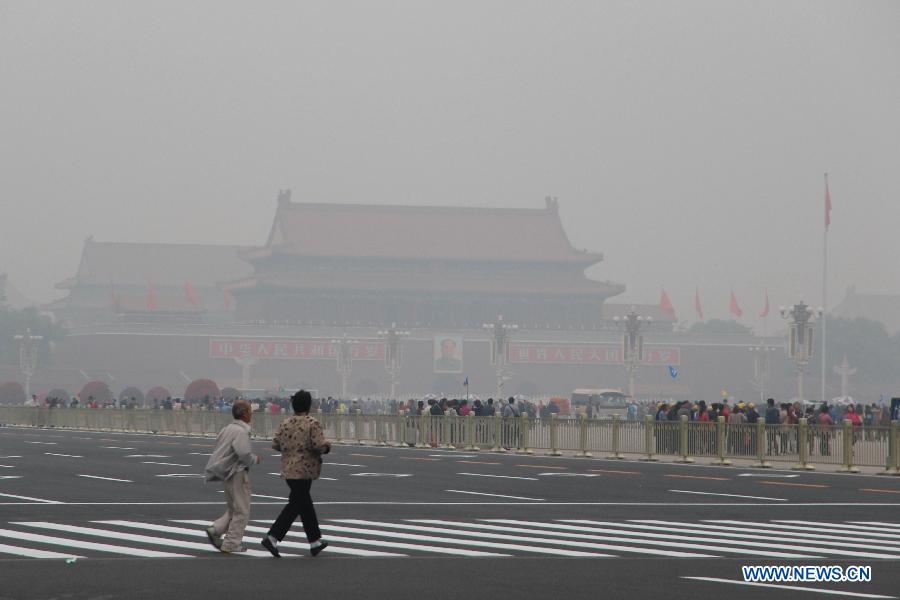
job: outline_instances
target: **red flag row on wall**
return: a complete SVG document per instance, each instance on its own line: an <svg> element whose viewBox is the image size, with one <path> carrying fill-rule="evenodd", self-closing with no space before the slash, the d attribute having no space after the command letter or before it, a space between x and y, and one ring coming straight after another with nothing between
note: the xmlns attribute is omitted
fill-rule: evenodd
<svg viewBox="0 0 900 600"><path fill-rule="evenodd" d="M674 306L664 288L661 292L659 308L662 313L675 319L675 311ZM730 297L729 310L730 314L737 318L742 317L743 313L732 288ZM704 320L704 314L699 292L699 287L695 292L694 309L700 321ZM768 291L766 288L765 293L765 302L763 310L759 315L760 318L765 318L769 315L770 309Z"/></svg>

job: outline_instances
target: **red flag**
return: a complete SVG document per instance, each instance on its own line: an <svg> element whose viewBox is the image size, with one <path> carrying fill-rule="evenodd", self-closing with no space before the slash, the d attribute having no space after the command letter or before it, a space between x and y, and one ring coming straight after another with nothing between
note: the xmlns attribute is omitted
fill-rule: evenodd
<svg viewBox="0 0 900 600"><path fill-rule="evenodd" d="M827 230L830 226L831 222L830 213L831 213L832 205L828 183L827 172L825 175L825 229Z"/></svg>
<svg viewBox="0 0 900 600"><path fill-rule="evenodd" d="M699 292L698 288L695 292L695 310L698 316L701 321L704 319L702 306L700 301Z"/></svg>
<svg viewBox="0 0 900 600"><path fill-rule="evenodd" d="M110 301L112 310L117 313L120 312L120 300L118 295L112 283L111 282L110 289Z"/></svg>
<svg viewBox="0 0 900 600"><path fill-rule="evenodd" d="M672 303L664 289L661 291L660 304L660 309L662 313L675 318L675 312L674 307Z"/></svg>
<svg viewBox="0 0 900 600"><path fill-rule="evenodd" d="M760 314L759 316L762 318L766 318L768 316L770 308L768 293L767 288L765 291L765 306L763 310Z"/></svg>
<svg viewBox="0 0 900 600"><path fill-rule="evenodd" d="M227 310L225 311L231 310L231 301L230 296L227 290L223 290L224 306L224 310Z"/></svg>
<svg viewBox="0 0 900 600"><path fill-rule="evenodd" d="M148 282L148 285L146 299L146 306L147 310L152 312L157 310L157 304L155 290L152 282Z"/></svg>
<svg viewBox="0 0 900 600"><path fill-rule="evenodd" d="M191 305L195 307L199 304L197 296L195 291L190 281L185 279L185 293L187 298Z"/></svg>
<svg viewBox="0 0 900 600"><path fill-rule="evenodd" d="M730 302L730 311L732 315L738 318L742 316L743 312L739 306L736 299L735 295L732 288Z"/></svg>

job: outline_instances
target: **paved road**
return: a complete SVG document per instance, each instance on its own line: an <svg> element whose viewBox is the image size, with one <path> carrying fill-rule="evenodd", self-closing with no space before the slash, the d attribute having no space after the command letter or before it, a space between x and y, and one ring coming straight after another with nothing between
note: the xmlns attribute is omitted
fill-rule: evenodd
<svg viewBox="0 0 900 600"><path fill-rule="evenodd" d="M871 565L872 583L807 583L802 586L859 597L900 597L900 480L889 477L779 471L422 449L339 446L327 458L322 479L313 488L324 533L333 545L317 559L309 559L301 527L296 526L284 551L304 559L275 561L256 543L286 500L286 487L278 476L279 460L263 441L256 444L265 461L252 472L254 504L246 541L254 551L245 556L224 556L206 545L202 527L223 510L221 487L203 483L201 474L212 445L211 439L2 427L0 443L0 598L206 598L233 591L238 598L265 592L277 597L301 586L313 592L351 597L529 597L559 595L567 597L698 598L813 597L821 593L741 585L741 565Z"/></svg>

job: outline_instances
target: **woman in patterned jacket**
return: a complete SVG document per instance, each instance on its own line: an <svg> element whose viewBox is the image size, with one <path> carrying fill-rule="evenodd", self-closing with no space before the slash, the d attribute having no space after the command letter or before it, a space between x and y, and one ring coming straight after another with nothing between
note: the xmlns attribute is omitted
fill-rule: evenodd
<svg viewBox="0 0 900 600"><path fill-rule="evenodd" d="M318 555L328 544L321 537L317 518L310 493L311 483L320 476L323 454L330 452L331 445L325 438L321 425L309 415L312 399L308 391L300 390L291 398L294 415L283 422L277 430L273 439L272 448L281 452L282 466L281 474L290 488L289 501L260 543L274 556L281 557L277 547L283 539L297 517L301 518L312 556Z"/></svg>

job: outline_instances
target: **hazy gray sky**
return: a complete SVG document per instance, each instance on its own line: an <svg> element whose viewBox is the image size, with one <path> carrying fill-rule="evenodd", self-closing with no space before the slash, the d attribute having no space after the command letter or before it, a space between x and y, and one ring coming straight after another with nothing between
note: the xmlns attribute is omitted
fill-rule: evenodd
<svg viewBox="0 0 900 600"><path fill-rule="evenodd" d="M262 244L269 230L278 188L292 187L295 199L334 202L443 204L540 207L546 194L559 197L564 224L575 247L605 252L606 264L592 275L626 283L628 290L618 301L656 302L664 285L683 319L693 319L693 290L699 285L707 316L725 317L732 285L752 326L768 285L773 307L800 297L820 302L824 172L829 171L833 201L831 299L840 300L848 283L863 291L900 293L900 2L524 2L160 2L67 2L0 2L0 267L23 292L43 301L58 296L52 285L74 273L86 235L100 240Z"/></svg>

